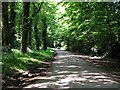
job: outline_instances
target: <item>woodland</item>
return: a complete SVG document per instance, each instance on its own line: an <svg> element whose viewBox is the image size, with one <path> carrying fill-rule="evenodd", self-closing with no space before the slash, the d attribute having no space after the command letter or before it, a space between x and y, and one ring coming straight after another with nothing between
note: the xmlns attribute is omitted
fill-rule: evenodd
<svg viewBox="0 0 120 90"><path fill-rule="evenodd" d="M36 65L37 65L43 61L48 62L52 60L55 54L54 50L51 49L53 48L62 49L80 54L84 55L95 56L99 56L103 58L108 59L112 62L117 62L115 63L120 64L120 2L56 2L2 2L2 63L2 69L3 79L9 79L4 76L13 76L18 72L31 69L32 68ZM4 84L7 80L3 82Z"/></svg>

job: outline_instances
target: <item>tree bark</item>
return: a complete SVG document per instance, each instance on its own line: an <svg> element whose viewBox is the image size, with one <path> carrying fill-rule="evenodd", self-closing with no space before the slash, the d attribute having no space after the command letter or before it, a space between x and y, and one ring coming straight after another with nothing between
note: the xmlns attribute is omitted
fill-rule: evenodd
<svg viewBox="0 0 120 90"><path fill-rule="evenodd" d="M31 28L34 17L39 13L44 2L41 2L41 3L38 8L36 6L35 8L35 3L33 2L34 7L33 10L33 14L31 16L29 24L29 37L28 35L29 39L28 37L29 41L28 39L29 44L28 42L29 46L30 48L32 43L32 41L31 43L32 39L32 29Z"/></svg>
<svg viewBox="0 0 120 90"><path fill-rule="evenodd" d="M16 14L14 10L15 8L15 2L11 2L10 5L10 25L9 23L10 29L10 37L11 35L10 41L11 47L12 49L15 45L14 46L15 36L15 32L16 34L15 29L15 14Z"/></svg>
<svg viewBox="0 0 120 90"><path fill-rule="evenodd" d="M35 35L36 45L36 49L39 50L40 42L38 35L39 34L38 31L37 24L37 20L35 23L35 29L34 27Z"/></svg>
<svg viewBox="0 0 120 90"><path fill-rule="evenodd" d="M43 39L43 49L46 50L47 50L47 29L46 18L45 19L44 17L43 22L44 27L42 35Z"/></svg>
<svg viewBox="0 0 120 90"><path fill-rule="evenodd" d="M27 47L28 43L27 45L28 41L28 33L29 29L28 31L29 27L28 19L29 15L29 10L30 2L23 2L23 6L24 4L23 9L23 23L22 36L22 52L25 53L27 52Z"/></svg>
<svg viewBox="0 0 120 90"><path fill-rule="evenodd" d="M10 43L10 35L9 37L10 34L9 29L8 16L8 2L2 2L2 20L3 24L2 33L2 39L3 37L2 41L3 45L8 46Z"/></svg>
<svg viewBox="0 0 120 90"><path fill-rule="evenodd" d="M31 48L32 38L32 29L31 28L33 19L30 19L29 25L29 29L28 40L29 44L28 42L30 48Z"/></svg>

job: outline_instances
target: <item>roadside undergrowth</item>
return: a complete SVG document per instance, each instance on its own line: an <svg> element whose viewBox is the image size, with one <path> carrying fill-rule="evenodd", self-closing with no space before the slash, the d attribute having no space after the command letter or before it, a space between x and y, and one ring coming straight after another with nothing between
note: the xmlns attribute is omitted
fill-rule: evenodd
<svg viewBox="0 0 120 90"><path fill-rule="evenodd" d="M50 49L49 49L45 51L46 50L31 51L26 53L22 53L21 51L16 49L12 49L12 51L10 52L3 52L2 57L2 72L4 75L13 76L17 73L15 72L19 72L29 70L33 67L32 66L38 65L39 64L43 61L49 61L51 60L53 55L53 51Z"/></svg>

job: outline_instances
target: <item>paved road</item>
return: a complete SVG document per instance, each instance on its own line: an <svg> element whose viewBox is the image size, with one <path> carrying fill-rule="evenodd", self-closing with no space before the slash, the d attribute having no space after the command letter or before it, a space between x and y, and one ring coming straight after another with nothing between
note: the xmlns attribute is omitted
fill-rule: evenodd
<svg viewBox="0 0 120 90"><path fill-rule="evenodd" d="M96 68L92 66L87 62L79 58L79 55L75 55L69 52L60 50L56 50L57 52L57 60L52 63L52 67L50 68L47 76L45 77L39 77L39 76L33 79L36 80L33 85L32 83L24 88L52 88L56 89L73 88L120 88L120 84L112 79L113 78L108 77L105 73Z"/></svg>

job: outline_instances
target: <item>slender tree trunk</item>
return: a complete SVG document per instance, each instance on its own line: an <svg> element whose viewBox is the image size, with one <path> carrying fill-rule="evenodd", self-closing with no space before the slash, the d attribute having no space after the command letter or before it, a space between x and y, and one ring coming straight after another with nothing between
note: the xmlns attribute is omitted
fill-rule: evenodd
<svg viewBox="0 0 120 90"><path fill-rule="evenodd" d="M15 35L15 11L14 10L15 6L15 2L11 2L10 5L10 37L11 35L10 40L11 47L14 47Z"/></svg>
<svg viewBox="0 0 120 90"><path fill-rule="evenodd" d="M9 45L10 43L10 35L9 37L10 34L9 29L8 16L8 2L2 2L2 17L3 27L2 31L3 29L3 44L5 45Z"/></svg>
<svg viewBox="0 0 120 90"><path fill-rule="evenodd" d="M70 41L68 37L67 40L67 50L70 50Z"/></svg>
<svg viewBox="0 0 120 90"><path fill-rule="evenodd" d="M32 29L31 28L33 19L30 19L29 26L29 32L28 36L29 34L28 39L28 43L30 48L31 48L32 38Z"/></svg>
<svg viewBox="0 0 120 90"><path fill-rule="evenodd" d="M24 2L23 5L24 5L23 8L23 23L22 36L22 52L26 53L27 51L28 35L29 23L28 24L29 11L30 2Z"/></svg>
<svg viewBox="0 0 120 90"><path fill-rule="evenodd" d="M18 23L17 22L16 24L18 28L17 34L19 39L21 39L22 35L21 31L22 33L22 17L21 19L22 15L22 11L21 10L17 17L20 17L15 19L17 19L16 23L17 21ZM17 2L16 5L18 5Z"/></svg>
<svg viewBox="0 0 120 90"><path fill-rule="evenodd" d="M21 36L22 38L22 32L21 34L22 30L22 20L23 19L19 20L18 29L18 33L17 31L19 38L19 40ZM21 15L21 17L22 17L22 16Z"/></svg>
<svg viewBox="0 0 120 90"><path fill-rule="evenodd" d="M40 42L38 35L39 33L38 34L37 24L37 20L35 23L35 29L34 27L35 35L36 45L36 49L39 50Z"/></svg>
<svg viewBox="0 0 120 90"><path fill-rule="evenodd" d="M46 18L44 18L43 21L44 27L42 35L43 39L43 49L46 50L47 50L47 29Z"/></svg>
<svg viewBox="0 0 120 90"><path fill-rule="evenodd" d="M5 44L5 35L4 28L2 28L2 46L6 45Z"/></svg>
<svg viewBox="0 0 120 90"><path fill-rule="evenodd" d="M31 28L34 17L39 13L44 2L41 2L41 3L38 8L36 6L35 8L35 3L33 2L34 7L33 8L33 12L30 19L29 26L29 37L28 35L29 39L28 37L29 41L28 39L29 44L28 42L29 46L30 47L31 47L32 41L32 28Z"/></svg>

